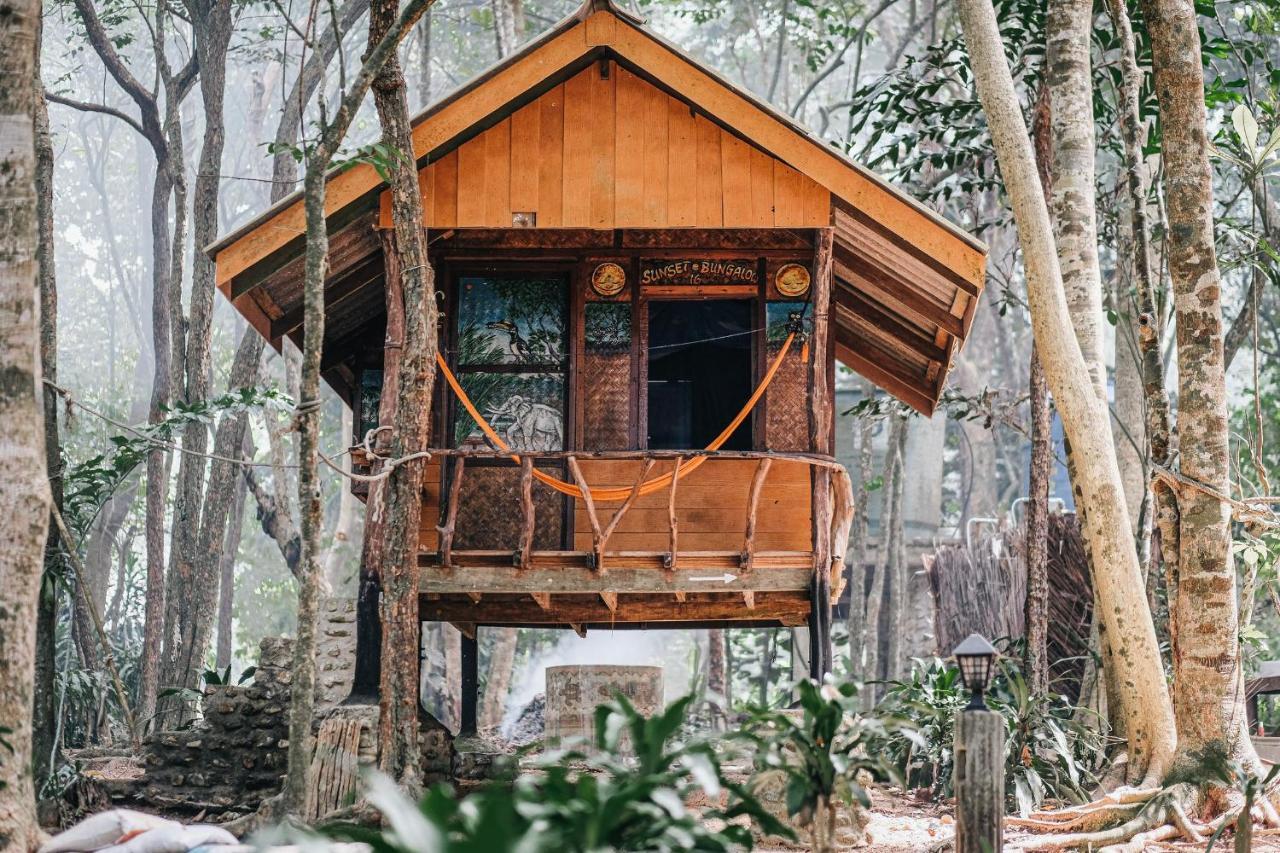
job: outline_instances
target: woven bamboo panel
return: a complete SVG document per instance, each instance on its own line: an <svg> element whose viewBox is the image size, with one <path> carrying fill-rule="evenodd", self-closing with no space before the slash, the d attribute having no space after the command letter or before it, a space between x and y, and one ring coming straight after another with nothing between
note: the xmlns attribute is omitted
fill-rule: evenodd
<svg viewBox="0 0 1280 853"><path fill-rule="evenodd" d="M514 550L518 548L523 518L520 502L520 471L517 467L468 465L463 476L454 550ZM562 547L563 512L561 496L535 480L533 491L536 516L534 548L554 550ZM552 471L562 477L562 472Z"/></svg>
<svg viewBox="0 0 1280 853"><path fill-rule="evenodd" d="M622 302L593 302L586 305L583 369L583 448L590 450L620 450L629 448L631 403L631 327L630 304Z"/></svg>
<svg viewBox="0 0 1280 853"><path fill-rule="evenodd" d="M628 448L630 412L630 353L594 353L586 351L583 361L584 403L583 414L583 448L589 450L622 450Z"/></svg>
<svg viewBox="0 0 1280 853"><path fill-rule="evenodd" d="M789 353L774 378L766 393L766 446L772 451L808 451L808 418L806 366L797 353ZM770 343L768 354L770 361L776 357L781 344Z"/></svg>

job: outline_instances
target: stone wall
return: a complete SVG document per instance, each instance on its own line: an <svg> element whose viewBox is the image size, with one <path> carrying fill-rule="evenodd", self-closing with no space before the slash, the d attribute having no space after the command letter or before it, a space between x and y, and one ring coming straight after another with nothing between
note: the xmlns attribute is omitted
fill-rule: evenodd
<svg viewBox="0 0 1280 853"><path fill-rule="evenodd" d="M317 711L332 707L344 701L350 693L354 676L356 633L356 600L347 598L329 598L322 601L317 639L317 674L316 689Z"/></svg>
<svg viewBox="0 0 1280 853"><path fill-rule="evenodd" d="M203 701L204 718L185 730L157 732L144 740L142 761L146 772L138 795L152 806L181 811L251 811L265 798L277 793L285 770L288 730L287 712L290 698L292 641L279 638L265 638L260 645L260 656L252 683L245 685L220 685L206 688Z"/></svg>
<svg viewBox="0 0 1280 853"><path fill-rule="evenodd" d="M142 805L175 814L192 815L200 812L228 818L255 810L262 801L278 793L286 770L288 741L288 711L291 689L292 639L268 638L261 641L258 665L250 684L207 686L202 701L203 717L186 730L158 732L145 738L141 758L143 777L104 790L115 805ZM355 601L347 599L330 599L322 602L317 651L316 729L325 718L359 718L364 722L355 756L356 765L363 768L376 765L378 707L341 705L350 693L355 661ZM453 739L449 731L424 712L421 718L420 740L424 783L429 784L449 779L455 761Z"/></svg>

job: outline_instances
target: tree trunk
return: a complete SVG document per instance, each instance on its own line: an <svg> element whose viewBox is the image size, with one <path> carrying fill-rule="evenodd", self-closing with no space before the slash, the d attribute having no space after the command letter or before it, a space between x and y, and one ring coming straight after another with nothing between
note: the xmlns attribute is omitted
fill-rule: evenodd
<svg viewBox="0 0 1280 853"><path fill-rule="evenodd" d="M868 681L879 681L885 677L887 655L881 653L885 638L880 629L881 615L887 595L892 597L892 574L889 557L890 552L888 531L891 526L892 507L890 498L897 469L893 428L889 426L881 485L881 510L879 528L881 559L874 565L871 587L868 595L864 620L866 642L864 679ZM875 704L880 690L876 688L868 691L864 699L864 707L869 708ZM897 418L891 414L886 424L893 422Z"/></svg>
<svg viewBox="0 0 1280 853"><path fill-rule="evenodd" d="M41 28L37 23L35 70L32 79L33 87L37 232L36 256L40 302L40 355L42 376L51 382L57 382L57 314L58 302L53 231L53 196L54 158L40 64ZM57 598L54 585L42 583L37 613L34 708L32 717L34 778L38 787L54 769L54 760L57 698L55 690ZM54 506L62 507L63 469L58 428L57 396L53 388L42 387L46 462ZM46 570L56 559L60 541L54 526L50 523L44 558Z"/></svg>
<svg viewBox="0 0 1280 853"><path fill-rule="evenodd" d="M179 653L173 662L170 685L196 689L205 666L218 607L218 594L221 575L219 564L241 465L228 460L241 458L248 425L248 412L237 412L223 417L216 430L213 453L217 458L211 463L208 488L201 525L193 537L198 558L192 569L191 583L183 588L189 598L186 617L177 625L168 627ZM246 327L235 353L228 381L228 390L232 392L255 385L265 341L254 329ZM179 723L188 720L192 709L188 708L179 716Z"/></svg>
<svg viewBox="0 0 1280 853"><path fill-rule="evenodd" d="M494 18L495 37L499 59L515 51L519 43L524 26L523 0L491 0L491 8Z"/></svg>
<svg viewBox="0 0 1280 853"><path fill-rule="evenodd" d="M328 240L324 214L325 174L330 158L320 151L309 160L304 183L306 226L304 313L304 346L301 385L295 416L300 437L298 491L301 527L296 632L293 653L286 778L282 797L285 814L299 814L305 802L307 776L313 744L312 724L316 674L315 651L319 607L321 567L319 561L322 518L318 470L321 349L324 335L324 284L328 270Z"/></svg>
<svg viewBox="0 0 1280 853"><path fill-rule="evenodd" d="M158 652L141 656L139 679L139 720L145 728L155 714L157 698L165 615L165 581L164 536L166 501L168 489L169 462L165 451L157 449L147 455L145 492L146 588L144 616L143 647ZM168 176L169 163L166 158L157 162L152 195L151 229L153 249L152 329L153 374L151 400L148 416L149 423L161 422L172 397L172 368L169 284L170 253L167 208L173 185Z"/></svg>
<svg viewBox="0 0 1280 853"><path fill-rule="evenodd" d="M1168 466L1173 450L1170 417L1170 401L1165 386L1164 364L1161 349L1163 335L1160 311L1156 296L1156 274L1153 263L1147 212L1148 177L1144 159L1145 131L1141 116L1141 99L1144 78L1136 60L1136 45L1125 0L1108 0L1108 8L1120 44L1119 59L1121 77L1119 114L1124 148L1124 168L1133 240L1135 307L1131 317L1131 337L1136 340L1146 413L1145 426L1149 464L1152 468ZM1178 558L1178 509L1176 499L1167 485L1157 481L1151 484L1152 510L1151 526L1160 529L1160 555L1168 573L1174 573ZM1177 629L1171 616L1170 634Z"/></svg>
<svg viewBox="0 0 1280 853"><path fill-rule="evenodd" d="M1048 633L1048 523L1050 480L1053 460L1052 451L1051 416L1046 379L1039 354L1033 344L1029 383L1031 440L1029 486L1024 528L1027 575L1025 617L1026 645L1024 669L1028 683L1033 692L1043 695L1049 691Z"/></svg>
<svg viewBox="0 0 1280 853"><path fill-rule="evenodd" d="M850 657L853 677L867 680L868 676L864 667L866 640L868 630L866 622L867 595L865 587L868 537L869 484L872 476L872 441L874 426L872 419L865 417L859 420L855 434L854 464L851 474L855 513L848 550L848 561L850 568L850 587L848 623L847 628L850 640ZM869 396L872 392L870 382L862 381L863 394Z"/></svg>
<svg viewBox="0 0 1280 853"><path fill-rule="evenodd" d="M1036 171L1034 156L1006 60L994 10L989 0L957 0L970 59L1016 223L1023 254L1033 328L1049 384L1066 432L1077 454L1080 503L1088 519L1086 532L1098 570L1095 578L1108 631L1117 652L1114 658L1126 708L1131 761L1152 784L1163 780L1176 744L1176 731L1153 624L1146 599L1112 441L1109 415L1093 386L1071 322L1047 208Z"/></svg>
<svg viewBox="0 0 1280 853"><path fill-rule="evenodd" d="M903 503L904 481L904 453L909 420L906 414L896 413L890 416L889 444L886 466L890 473L885 482L886 496L886 511L882 517L883 563L887 578L889 613L884 671L884 678L891 680L899 678L904 668L903 639L906 615L909 605L909 589L905 558Z"/></svg>
<svg viewBox="0 0 1280 853"><path fill-rule="evenodd" d="M303 117L311 100L339 46L334 26L324 26L293 85L283 99L281 113L274 138L274 153L272 157L272 182L270 186L270 201L274 204L293 192L298 180L298 162L294 156L293 150L303 130ZM345 34L353 27L369 8L369 0L345 0L338 9L336 29Z"/></svg>
<svg viewBox="0 0 1280 853"><path fill-rule="evenodd" d="M1145 0L1143 7L1151 39L1155 88L1161 114L1164 193L1169 227L1168 258L1176 321L1179 398L1178 420L1180 473L1200 486L1182 487L1176 493L1179 517L1178 562L1173 607L1178 628L1173 637L1174 699L1181 753L1188 756L1211 746L1258 765L1251 742L1244 735L1244 713L1235 574L1231 551L1230 506L1210 492L1230 494L1229 415L1225 379L1220 278L1214 246L1213 194L1206 127L1203 72L1196 10L1191 0Z"/></svg>
<svg viewBox="0 0 1280 853"><path fill-rule="evenodd" d="M403 10L366 55L362 66L307 158L303 197L305 213L304 294L304 346L300 392L294 418L300 435L298 491L301 520L301 551L296 636L293 655L286 779L281 799L285 813L297 816L305 802L306 782L313 742L311 725L314 707L316 638L321 581L320 551L321 515L318 463L321 353L325 326L324 285L328 270L328 239L325 215L326 172L359 107L383 65L394 56L398 44L433 0L409 0ZM405 753L417 752L417 682L418 646L413 644L408 694L412 710L411 744L404 745ZM413 489L421 490L421 465L408 464L398 467L390 480L410 469L419 473ZM386 726L392 721L385 699L381 713L384 751ZM412 505L412 532L417 535L417 495ZM415 175L412 199L420 211L415 223L422 222ZM416 586L413 590L414 624L399 628L416 630ZM398 568L406 575L408 561L401 552ZM423 269L405 276L405 281L422 279ZM416 542L410 556L416 574ZM405 194L399 187L393 195L393 214L397 196ZM427 307L434 315L434 294ZM395 592L404 597L403 588Z"/></svg>
<svg viewBox="0 0 1280 853"><path fill-rule="evenodd" d="M0 78L10 83L0 87L0 195L0 431L4 444L3 483L0 487L0 584L5 596L0 605L0 724L12 729L0 735L8 747L0 749L0 850L33 850L38 837L32 776L32 728L37 610L51 500L45 454L43 417L40 400L40 306L37 300L38 214L33 85L41 9L37 2L11 3L0 19Z"/></svg>
<svg viewBox="0 0 1280 853"><path fill-rule="evenodd" d="M498 728L503 720L506 702L513 674L517 639L517 628L494 628L494 640L490 649L488 672L485 683L483 707L479 727L482 732L492 731Z"/></svg>
<svg viewBox="0 0 1280 853"><path fill-rule="evenodd" d="M212 325L216 271L213 259L203 249L218 237L218 208L225 137L224 107L227 54L232 31L230 0L188 0L200 71L199 80L204 111L204 131L193 195L193 229L194 239L190 317L182 350L183 398L188 405L206 401L210 391ZM208 493L204 493L208 432L205 424L193 424L184 429L178 481L175 494L169 577L166 587L166 623L163 679L167 685L195 686L205 665L201 649L185 648L184 640L207 638L217 604L202 608L209 600L209 590L216 587L216 578L198 576L199 567L218 563L230 492L216 493L211 475ZM231 381L248 378L247 386L256 383L257 356L251 365L241 365L242 374ZM222 514L206 526L206 510ZM229 446L231 455L238 455L243 440ZM205 542L202 534L207 526L215 537ZM256 346L242 337L240 349ZM245 335L260 338L251 328ZM223 480L235 473L223 471ZM175 247L175 254L183 250L181 243ZM231 429L243 433L243 425Z"/></svg>
<svg viewBox="0 0 1280 853"><path fill-rule="evenodd" d="M461 653L462 633L451 624L443 624L442 631L445 647L446 691L449 702L450 723L456 728L460 725L461 717L462 675L462 657Z"/></svg>
<svg viewBox="0 0 1280 853"><path fill-rule="evenodd" d="M1102 296L1097 244L1096 195L1092 76L1089 51L1092 25L1092 4L1087 0L1049 0L1046 17L1045 88L1048 92L1050 129L1048 137L1052 159L1051 214L1067 304L1079 346L1098 397L1105 402L1107 398L1101 329L1102 315Z"/></svg>
<svg viewBox="0 0 1280 853"><path fill-rule="evenodd" d="M338 516L333 528L333 537L324 559L324 573L326 585L332 594L350 597L358 577L350 572L351 558L349 545L355 522L357 501L347 480L340 483ZM352 445L352 419L344 409L340 434L340 445L344 450ZM350 454L343 456L340 464L345 472L350 472Z"/></svg>
<svg viewBox="0 0 1280 853"><path fill-rule="evenodd" d="M708 700L712 707L713 724L718 730L723 727L730 710L725 651L725 635L723 629L708 629L707 634L708 643L707 670L707 686Z"/></svg>
<svg viewBox="0 0 1280 853"><path fill-rule="evenodd" d="M234 495L223 545L218 561L219 591L217 626L216 667L221 672L231 665L233 653L233 616L235 585L235 568L238 549L242 536L247 490L247 484L242 477L236 477L230 487Z"/></svg>
<svg viewBox="0 0 1280 853"><path fill-rule="evenodd" d="M397 160L391 176L391 209L405 323L390 449L392 457L402 458L424 450L429 442L429 423L435 373L437 317L434 276L427 257L426 234L408 111L406 88L398 59L393 54L383 66L372 88L385 144L411 155ZM383 645L380 704L381 768L399 782L416 787L420 783L418 674L420 657L420 622L418 614L418 545L424 460L420 459L397 466L385 481L386 523L379 560ZM370 6L370 46L385 35L395 18L399 0L375 0Z"/></svg>

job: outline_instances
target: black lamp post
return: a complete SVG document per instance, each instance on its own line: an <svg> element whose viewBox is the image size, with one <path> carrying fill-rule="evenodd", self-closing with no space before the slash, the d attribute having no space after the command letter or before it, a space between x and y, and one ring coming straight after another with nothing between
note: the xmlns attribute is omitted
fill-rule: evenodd
<svg viewBox="0 0 1280 853"><path fill-rule="evenodd" d="M971 701L965 710L987 710L983 696L988 688L992 679L997 651L981 634L972 633L952 651L959 668L962 682L967 689L971 691Z"/></svg>
<svg viewBox="0 0 1280 853"><path fill-rule="evenodd" d="M973 633L953 650L963 685L972 692L969 706L956 715L953 782L956 798L956 825L955 850L959 853L1000 853L1003 844L1005 723L1001 715L988 709L983 698L991 683L997 651L982 635Z"/></svg>

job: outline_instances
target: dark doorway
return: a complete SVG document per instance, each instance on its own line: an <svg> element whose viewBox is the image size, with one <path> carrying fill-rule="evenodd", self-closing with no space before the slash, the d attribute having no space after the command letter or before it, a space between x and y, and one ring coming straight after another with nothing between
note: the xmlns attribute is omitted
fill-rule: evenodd
<svg viewBox="0 0 1280 853"><path fill-rule="evenodd" d="M731 422L751 395L752 362L751 301L741 300L649 302L648 326L648 447L654 449L696 449L705 447ZM747 419L723 445L723 449L748 450L752 448L751 418Z"/></svg>

